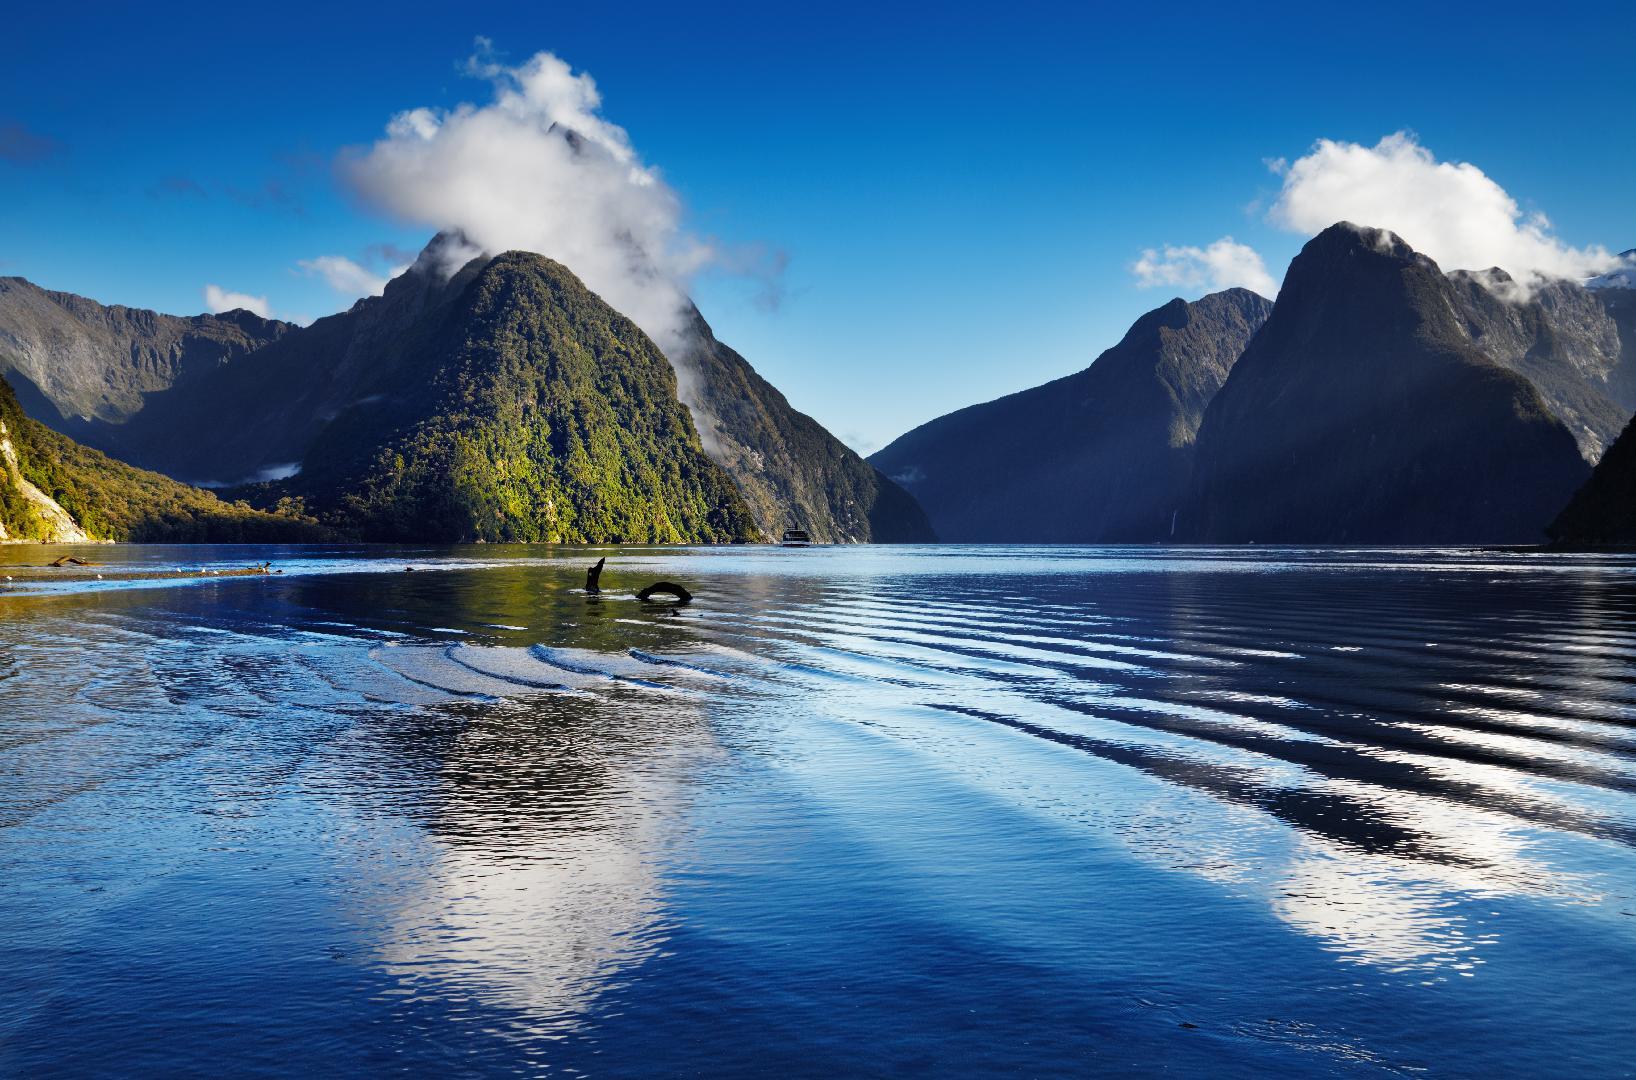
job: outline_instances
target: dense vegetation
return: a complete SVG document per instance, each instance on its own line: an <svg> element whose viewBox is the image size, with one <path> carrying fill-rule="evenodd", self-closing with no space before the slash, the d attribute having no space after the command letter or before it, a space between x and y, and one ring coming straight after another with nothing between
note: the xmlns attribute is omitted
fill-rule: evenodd
<svg viewBox="0 0 1636 1080"><path fill-rule="evenodd" d="M15 456L18 473L65 510L81 530L95 539L148 542L293 542L324 539L328 532L287 503L282 513L262 513L243 503L225 502L212 493L125 464L78 443L25 416L9 384L0 377L0 419ZM21 490L8 462L0 461L0 525L11 539L51 539L57 528Z"/></svg>
<svg viewBox="0 0 1636 1080"><path fill-rule="evenodd" d="M424 308L413 327L395 335L392 379L329 423L306 453L306 469L294 480L260 489L261 498L281 492L303 494L326 522L369 540L480 540L504 542L698 543L754 539L757 526L730 478L704 454L689 414L677 399L674 373L662 353L636 326L595 296L565 267L541 256L512 251L489 262L446 302Z"/></svg>

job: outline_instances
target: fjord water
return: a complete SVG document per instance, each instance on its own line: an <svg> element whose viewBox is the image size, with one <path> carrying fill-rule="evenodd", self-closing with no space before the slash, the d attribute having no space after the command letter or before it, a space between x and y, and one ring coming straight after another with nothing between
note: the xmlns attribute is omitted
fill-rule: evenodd
<svg viewBox="0 0 1636 1080"><path fill-rule="evenodd" d="M582 550L483 546L451 550L97 548L105 576L16 583L0 599L0 1072L9 1075L1029 1075L1629 1075L1636 1020L1636 558L1471 551L1013 548ZM286 572L267 577L124 580L119 570L241 565L266 559ZM632 591L660 577L688 584L698 599L681 611L635 601ZM597 555L611 554L599 599L577 591ZM9 548L0 563L40 563L38 549Z"/></svg>

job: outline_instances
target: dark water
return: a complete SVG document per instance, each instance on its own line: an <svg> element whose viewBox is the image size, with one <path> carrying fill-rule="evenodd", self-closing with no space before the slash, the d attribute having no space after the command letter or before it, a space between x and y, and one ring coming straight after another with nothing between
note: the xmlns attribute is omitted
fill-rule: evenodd
<svg viewBox="0 0 1636 1080"><path fill-rule="evenodd" d="M1621 1076L1636 1056L1636 559L1461 552L940 548L623 552L612 558L599 601L574 592L593 554L493 547L431 552L118 549L94 557L156 564L273 559L285 576L133 585L112 578L0 594L0 1073L17 1076L489 1075L700 1076L1276 1075ZM658 577L689 583L699 599L679 615L636 602L628 591ZM37 549L11 548L0 562L39 562Z"/></svg>

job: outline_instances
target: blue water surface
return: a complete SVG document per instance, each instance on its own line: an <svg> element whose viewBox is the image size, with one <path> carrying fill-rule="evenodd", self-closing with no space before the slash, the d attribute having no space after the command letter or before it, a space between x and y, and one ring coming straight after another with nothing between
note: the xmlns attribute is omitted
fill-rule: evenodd
<svg viewBox="0 0 1636 1080"><path fill-rule="evenodd" d="M0 1069L7 1076L1378 1076L1628 1076L1636 1056L1636 558L1480 551L1090 548L559 549L487 545L453 549L121 548L87 550L100 567L43 576L38 548L0 550L0 753ZM698 598L685 608L638 602L633 591L659 578L686 582ZM581 592L586 565L609 554L601 597ZM210 575L267 559L280 575Z"/></svg>

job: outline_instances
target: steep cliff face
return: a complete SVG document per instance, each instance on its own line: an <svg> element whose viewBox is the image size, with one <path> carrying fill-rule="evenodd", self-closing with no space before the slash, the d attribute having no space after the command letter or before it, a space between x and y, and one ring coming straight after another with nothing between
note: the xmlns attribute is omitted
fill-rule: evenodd
<svg viewBox="0 0 1636 1080"><path fill-rule="evenodd" d="M0 417L0 540L32 540L51 543L84 543L94 541L58 503L25 477L11 431L6 420Z"/></svg>
<svg viewBox="0 0 1636 1080"><path fill-rule="evenodd" d="M1186 494L1194 456L1194 438L1206 407L1272 308L1272 302L1244 289L1231 289L1190 303L1177 299L1139 318L1123 339L1082 372L940 418L911 431L871 457L871 462L901 483L921 502L942 539L960 542L1142 542L1170 538L1174 517Z"/></svg>
<svg viewBox="0 0 1636 1080"><path fill-rule="evenodd" d="M775 539L785 529L803 529L820 542L922 543L937 538L918 502L811 418L799 412L739 354L718 340L695 308L687 341L677 361L683 374L682 393L703 436L707 452L730 473L749 504L762 532Z"/></svg>
<svg viewBox="0 0 1636 1080"><path fill-rule="evenodd" d="M1563 280L1541 284L1524 297L1504 271L1492 270L1477 274L1457 270L1448 276L1460 324L1474 346L1496 362L1530 380L1549 409L1574 434L1583 457L1594 466L1636 409L1636 366L1608 303L1612 295Z"/></svg>
<svg viewBox="0 0 1636 1080"><path fill-rule="evenodd" d="M1209 406L1199 431L1192 498L1183 516L1183 536L1211 542L1368 543L1534 542L1542 538L1544 526L1590 472L1574 437L1528 380L1478 350L1462 321L1454 284L1435 265L1388 232L1344 224L1331 227L1308 243L1291 265L1276 307Z"/></svg>

